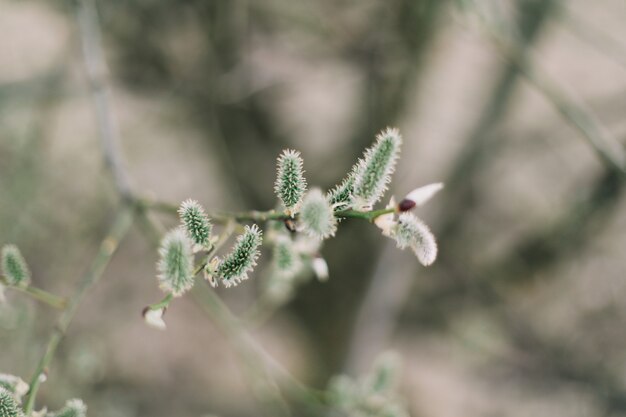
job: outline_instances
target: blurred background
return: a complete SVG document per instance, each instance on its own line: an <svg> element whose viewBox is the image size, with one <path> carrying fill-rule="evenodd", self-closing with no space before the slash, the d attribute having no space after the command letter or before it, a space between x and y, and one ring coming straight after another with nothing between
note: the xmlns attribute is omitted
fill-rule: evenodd
<svg viewBox="0 0 626 417"><path fill-rule="evenodd" d="M172 204L191 197L215 211L274 208L275 157L286 147L302 151L308 182L328 190L341 179L382 127L398 126L406 141L389 195L401 196L420 185L441 181L447 186L429 205L416 211L437 236L441 254L434 266L422 268L410 251L401 251L376 228L360 220L346 220L321 251L331 268L328 283L308 279L268 320L250 331L262 346L301 380L321 390L335 373L362 374L380 352L393 349L403 358L401 391L413 416L435 417L522 416L626 416L626 211L623 154L626 128L626 4L621 0L391 0L385 1L111 0L96 2L106 69L96 68L96 86L110 90L110 112L119 132L120 152L132 189ZM121 200L104 162L90 82L81 45L91 28L80 30L80 5L73 1L0 0L0 243L18 243L33 272L34 285L69 296L91 262ZM68 398L83 397L93 416L253 416L261 413L232 344L189 296L176 301L167 313L168 331L159 332L144 325L140 309L162 297L155 280L156 250L134 226L97 286L88 293L57 354L37 402L57 408ZM9 290L8 303L0 307L0 371L31 377L56 318L56 312ZM218 293L237 314L245 312L262 292L267 249L251 281Z"/></svg>

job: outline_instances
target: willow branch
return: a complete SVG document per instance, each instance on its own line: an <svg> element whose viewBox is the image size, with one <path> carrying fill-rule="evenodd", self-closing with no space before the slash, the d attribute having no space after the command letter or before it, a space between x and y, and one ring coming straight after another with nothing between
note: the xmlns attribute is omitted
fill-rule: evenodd
<svg viewBox="0 0 626 417"><path fill-rule="evenodd" d="M503 56L517 67L520 74L539 92L547 99L564 119L569 124L576 129L592 148L604 163L623 174L626 174L626 153L622 145L600 124L592 113L574 99L562 89L548 76L540 71L531 61L521 46L512 37L502 33L488 24L484 18L479 15L481 22L481 29Z"/></svg>
<svg viewBox="0 0 626 417"><path fill-rule="evenodd" d="M62 297L56 295L36 287L29 285L23 287L21 286L15 286L7 284L6 277L0 276L0 285L5 287L25 294L30 296L35 299L51 307L58 309L64 309L66 305L66 300Z"/></svg>
<svg viewBox="0 0 626 417"><path fill-rule="evenodd" d="M113 176L116 189L123 198L131 200L133 196L130 185L129 178L124 165L119 148L120 137L117 123L111 108L110 92L105 80L106 66L101 45L101 37L95 0L80 0L78 10L78 20L83 57L91 95L94 103L100 141L103 150L105 161Z"/></svg>
<svg viewBox="0 0 626 417"><path fill-rule="evenodd" d="M68 301L67 307L59 318L51 336L48 341L43 355L30 381L30 390L25 405L25 414L30 415L34 408L36 397L41 381L40 377L45 371L53 358L56 351L70 324L73 319L80 304L89 289L99 280L119 245L131 226L133 218L133 209L124 206L118 213L107 234L101 242L98 252L89 269L82 279L75 293Z"/></svg>
<svg viewBox="0 0 626 417"><path fill-rule="evenodd" d="M256 210L241 212L208 212L207 215L215 222L220 223L254 221L255 222L262 222L270 220L285 220L297 218L297 214L294 218L288 215L283 212L275 210L260 211ZM353 218L366 220L371 222L382 215L394 212L396 208L386 208L384 209L366 211L346 210L334 211L335 217L343 219L348 218ZM170 203L159 201L154 201L147 199L142 199L137 202L144 210L152 210L172 215L177 215L178 211L178 206Z"/></svg>

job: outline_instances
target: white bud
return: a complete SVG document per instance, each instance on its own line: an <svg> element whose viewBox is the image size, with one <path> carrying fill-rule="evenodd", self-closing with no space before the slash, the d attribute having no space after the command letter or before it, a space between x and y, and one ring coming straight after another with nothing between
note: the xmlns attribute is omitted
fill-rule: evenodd
<svg viewBox="0 0 626 417"><path fill-rule="evenodd" d="M326 281L329 276L329 270L327 262L321 257L315 257L312 261L312 267L315 274L319 281Z"/></svg>
<svg viewBox="0 0 626 417"><path fill-rule="evenodd" d="M400 214L397 225L393 232L393 237L396 241L398 247L402 249L409 247L413 250L419 261L425 266L432 264L435 260L437 256L437 246L435 238L427 226L418 218L409 212Z"/></svg>
<svg viewBox="0 0 626 417"><path fill-rule="evenodd" d="M405 199L410 200L414 202L416 206L422 206L427 202L437 193L444 188L444 183L433 183L428 185L416 188L412 191L406 195Z"/></svg>
<svg viewBox="0 0 626 417"><path fill-rule="evenodd" d="M144 312L143 316L146 323L149 326L159 330L166 330L166 324L163 319L163 316L165 312L165 308L163 306L162 308L156 309L147 308Z"/></svg>

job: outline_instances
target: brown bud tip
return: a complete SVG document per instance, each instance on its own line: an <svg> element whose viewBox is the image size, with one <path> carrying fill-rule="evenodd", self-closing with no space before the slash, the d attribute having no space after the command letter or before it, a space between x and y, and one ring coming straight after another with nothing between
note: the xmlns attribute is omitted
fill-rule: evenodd
<svg viewBox="0 0 626 417"><path fill-rule="evenodd" d="M142 313L141 313L143 318L145 318L147 313L147 312L151 310L151 306L147 306L143 308ZM164 307L162 308L163 312L163 316L167 310L167 307Z"/></svg>
<svg viewBox="0 0 626 417"><path fill-rule="evenodd" d="M408 199L403 199L398 205L398 210L401 212L405 212L410 210L416 206L416 202L412 200Z"/></svg>
<svg viewBox="0 0 626 417"><path fill-rule="evenodd" d="M284 220L285 227L291 232L295 232L296 230L295 220L289 218Z"/></svg>

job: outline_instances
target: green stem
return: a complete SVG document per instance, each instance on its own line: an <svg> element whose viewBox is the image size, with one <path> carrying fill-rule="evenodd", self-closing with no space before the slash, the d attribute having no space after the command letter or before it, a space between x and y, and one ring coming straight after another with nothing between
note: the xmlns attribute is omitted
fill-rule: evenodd
<svg viewBox="0 0 626 417"><path fill-rule="evenodd" d="M201 294L194 292L196 300L211 317L225 335L231 339L231 343L244 362L252 366L255 371L263 377L271 379L262 381L266 384L277 383L273 373L276 372L284 381L277 386L289 392L292 396L313 409L319 410L326 408L323 392L319 392L308 387L292 375L259 345L253 337L248 333L239 320L224 303L210 286L205 285Z"/></svg>
<svg viewBox="0 0 626 417"><path fill-rule="evenodd" d="M52 334L49 339L42 357L30 381L30 388L24 409L26 415L30 416L34 408L36 396L41 382L40 376L48 367L78 308L86 293L99 279L119 246L120 242L124 237L132 224L133 218L133 209L129 207L123 207L118 213L107 235L101 242L99 250L89 269L81 281L75 293L68 301L68 305L59 318Z"/></svg>
<svg viewBox="0 0 626 417"><path fill-rule="evenodd" d="M151 310L159 310L159 309L167 307L173 298L173 295L170 293L165 296L162 300L156 303L150 305L147 307Z"/></svg>
<svg viewBox="0 0 626 417"><path fill-rule="evenodd" d="M51 307L62 310L66 307L66 300L63 298L36 287L28 285L29 286L13 286L8 284L5 277L0 276L0 284L5 286L7 288L26 294L39 301Z"/></svg>
<svg viewBox="0 0 626 417"><path fill-rule="evenodd" d="M230 213L224 212L211 212L206 214L214 221L220 223L249 221L262 222L270 220L285 220L293 218L280 211L273 210L261 211L253 210L251 211ZM335 212L335 216L339 218L357 218L372 221L380 215L391 213L395 211L395 207L369 211L343 210ZM178 207L170 203L153 201L143 199L138 201L142 208L158 211L171 214L177 214Z"/></svg>

